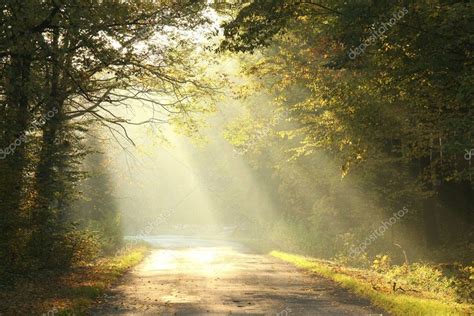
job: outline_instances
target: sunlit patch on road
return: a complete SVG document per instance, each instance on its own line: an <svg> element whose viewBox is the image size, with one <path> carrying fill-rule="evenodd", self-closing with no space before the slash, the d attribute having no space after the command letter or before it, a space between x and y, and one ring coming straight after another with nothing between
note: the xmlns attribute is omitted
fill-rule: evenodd
<svg viewBox="0 0 474 316"><path fill-rule="evenodd" d="M356 298L335 287L331 282L302 273L294 267L270 257L253 252L241 245L229 241L214 239L201 239L190 236L176 236L166 235L143 238L147 242L155 247L145 261L126 276L121 284L112 290L112 295L93 311L92 315L108 315L112 314L133 315L186 314L190 315L211 313L220 315L237 314L274 314L284 315L290 312L295 315L310 315L353 314L364 315L374 312L369 303Z"/></svg>
<svg viewBox="0 0 474 316"><path fill-rule="evenodd" d="M231 257L239 254L230 247L195 247L191 248L178 249L174 250L164 249L154 251L146 260L142 271L147 274L158 274L164 271L172 271L177 274L212 275L219 275L232 272L235 268L231 262Z"/></svg>
<svg viewBox="0 0 474 316"><path fill-rule="evenodd" d="M150 272L162 270L174 270L177 266L176 261L176 257L173 251L165 250L157 251L152 254L147 258L146 263L143 269L144 272Z"/></svg>

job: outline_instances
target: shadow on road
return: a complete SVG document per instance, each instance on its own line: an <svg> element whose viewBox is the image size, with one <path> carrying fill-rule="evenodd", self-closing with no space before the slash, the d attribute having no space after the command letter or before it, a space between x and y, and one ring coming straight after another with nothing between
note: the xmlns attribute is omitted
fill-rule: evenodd
<svg viewBox="0 0 474 316"><path fill-rule="evenodd" d="M218 239L204 239L182 236L155 236L144 239L155 248L144 261L127 275L106 295L100 299L96 308L91 311L91 315L107 315L116 314L125 315L190 314L220 314L311 315L379 315L380 311L370 306L369 302L354 296L331 281L303 272L292 266L277 259L257 253L237 243Z"/></svg>

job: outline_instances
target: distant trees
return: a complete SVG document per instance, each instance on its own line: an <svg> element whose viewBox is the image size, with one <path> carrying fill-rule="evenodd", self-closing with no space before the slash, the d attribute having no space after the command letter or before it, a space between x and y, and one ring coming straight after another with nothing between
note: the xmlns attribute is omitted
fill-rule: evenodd
<svg viewBox="0 0 474 316"><path fill-rule="evenodd" d="M206 4L201 1L132 1L35 1L6 1L1 3L0 44L0 194L1 209L0 220L0 272L17 272L33 265L38 268L50 268L54 266L48 258L55 256L54 251L62 251L60 245L70 230L63 212L77 196L75 184L83 177L79 167L86 153L82 140L92 123L103 126L115 136L130 141L126 129L126 124L160 123L166 119L153 118L145 122L133 122L121 117L118 108L129 106L132 99L138 102L147 102L158 111L177 114L201 110L191 100L205 90L186 62L190 45L180 40L174 30L178 28L191 29L208 21L200 13ZM170 95L166 100L157 98L158 93Z"/></svg>
<svg viewBox="0 0 474 316"><path fill-rule="evenodd" d="M238 12L235 18L226 24L221 49L240 52L260 50L265 58L256 65L249 65L247 69L259 86L272 92L274 112L289 111L291 118L279 122L270 135L276 143L263 142L264 149L249 151L248 155L262 155L276 146L285 150L282 159L274 158L280 186L290 181L284 173L286 159L291 159L287 166L292 166L300 161L304 173L291 175L292 186L306 188L306 176L313 180L314 210L310 211L308 206L291 206L283 212L307 210L294 217L304 221L311 217L323 225L307 227L311 231L332 225L332 221L345 219L347 224L336 235L329 231L314 233L333 236L332 241L345 232L352 233L371 223L360 204L365 202L365 210L384 210L379 216L384 219L405 205L412 211L404 225L416 234L421 228L426 246L432 247L464 238L473 226L473 163L464 158L465 151L472 147L474 126L473 95L472 21L474 13L472 4L462 1L444 2L429 0L425 1L378 1L374 2L320 1L255 1ZM323 176L321 156L339 166L342 182L334 181L338 175ZM282 201L296 200L282 192ZM347 197L350 188L355 188L360 192ZM267 155L260 166L269 165ZM399 12L405 13L398 19L392 17ZM365 197L367 201L355 201L356 197Z"/></svg>
<svg viewBox="0 0 474 316"><path fill-rule="evenodd" d="M97 138L89 137L85 144L91 152L85 159L81 169L86 173L86 177L82 181L78 182L77 189L82 194L82 198L73 203L70 207L70 211L68 215L70 221L80 229L86 229L92 231L99 240L99 244L104 252L110 253L122 244L122 225L114 188L112 176L111 163L103 151L103 146ZM101 133L97 132L93 133L98 135Z"/></svg>

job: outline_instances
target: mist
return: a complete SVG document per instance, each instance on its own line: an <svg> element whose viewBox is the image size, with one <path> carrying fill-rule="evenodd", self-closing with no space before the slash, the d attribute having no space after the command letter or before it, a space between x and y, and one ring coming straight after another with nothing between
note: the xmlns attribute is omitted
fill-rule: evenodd
<svg viewBox="0 0 474 316"><path fill-rule="evenodd" d="M192 1L4 1L0 27L0 315L31 315L185 314L376 315L472 314L474 222L473 149L472 3L465 1L394 1L375 4L369 1Z"/></svg>

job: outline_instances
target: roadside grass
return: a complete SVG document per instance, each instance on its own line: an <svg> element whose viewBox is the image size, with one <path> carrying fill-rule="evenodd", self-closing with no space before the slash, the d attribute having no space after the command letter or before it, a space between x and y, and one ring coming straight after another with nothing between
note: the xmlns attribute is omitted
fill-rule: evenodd
<svg viewBox="0 0 474 316"><path fill-rule="evenodd" d="M328 262L309 257L301 256L279 251L271 251L270 255L295 265L296 266L333 280L343 287L348 289L358 295L369 299L374 305L379 307L394 315L469 315L474 312L472 304L461 304L451 301L444 301L422 297L422 294L415 295L410 295L374 289L374 285L366 279L360 277L360 272L355 274L354 269L351 269L332 265Z"/></svg>
<svg viewBox="0 0 474 316"><path fill-rule="evenodd" d="M102 294L120 277L133 267L142 261L146 254L147 248L143 246L132 249L118 257L105 258L100 260L91 267L91 271L85 275L88 277L83 282L79 282L77 286L71 288L70 292L71 296L71 305L59 312L58 315L83 315L86 311L98 297Z"/></svg>
<svg viewBox="0 0 474 316"><path fill-rule="evenodd" d="M84 315L94 302L101 295L120 277L133 267L142 261L149 249L144 245L140 245L118 256L112 256L99 259L94 262L80 266L60 275L54 275L44 276L33 281L24 281L8 292L0 292L0 303L6 308L0 310L0 316L3 311L5 315Z"/></svg>

